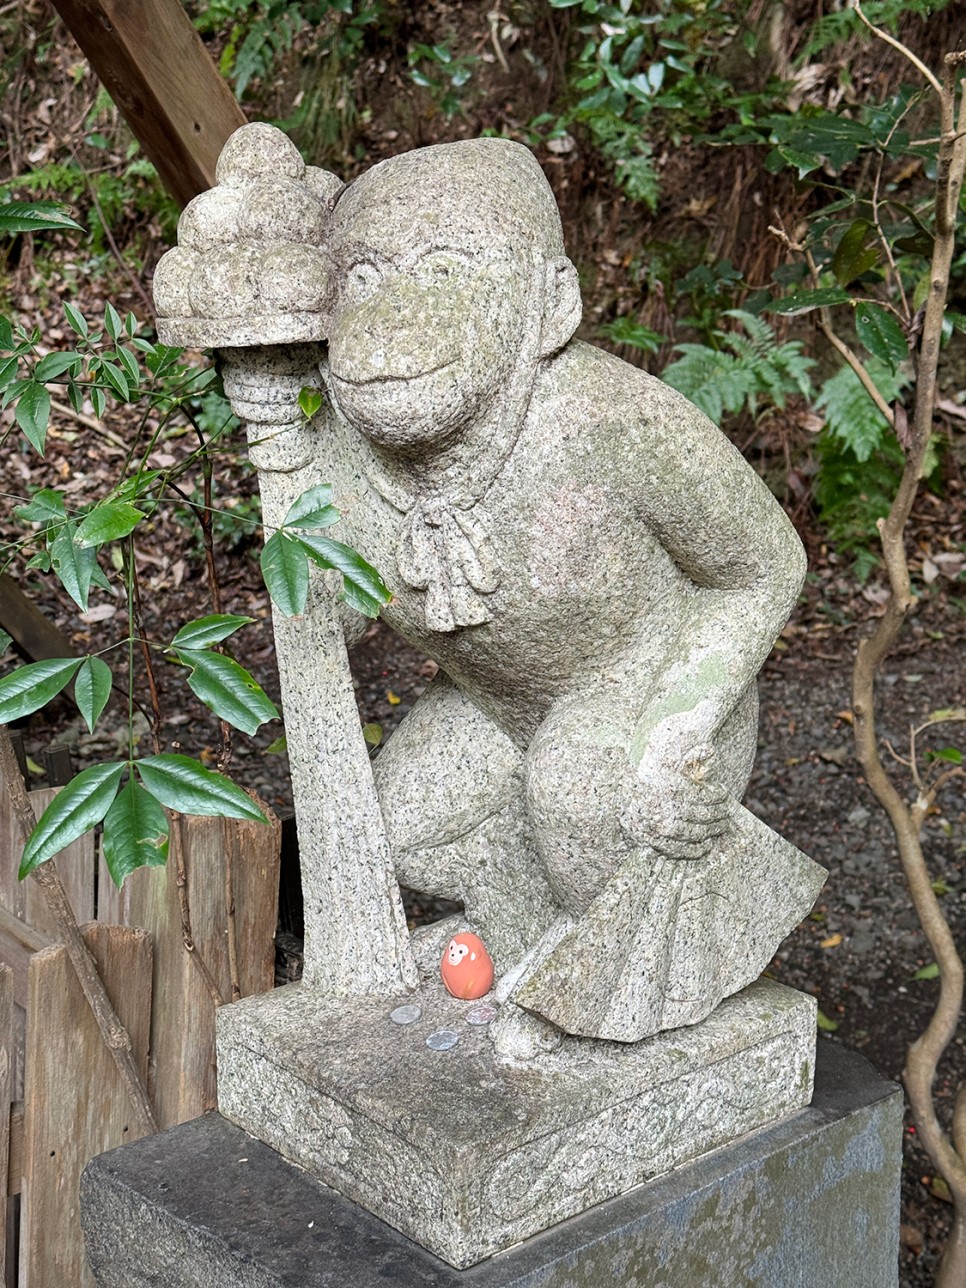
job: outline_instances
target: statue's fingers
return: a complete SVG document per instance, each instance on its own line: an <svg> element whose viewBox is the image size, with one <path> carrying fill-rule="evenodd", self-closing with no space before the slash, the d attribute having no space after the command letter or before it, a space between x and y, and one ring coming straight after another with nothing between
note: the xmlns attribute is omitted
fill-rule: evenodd
<svg viewBox="0 0 966 1288"><path fill-rule="evenodd" d="M650 842L655 851L665 858L680 860L697 860L703 857L709 848L709 842L714 838L704 837L699 840L689 840L681 838L663 837L655 837Z"/></svg>

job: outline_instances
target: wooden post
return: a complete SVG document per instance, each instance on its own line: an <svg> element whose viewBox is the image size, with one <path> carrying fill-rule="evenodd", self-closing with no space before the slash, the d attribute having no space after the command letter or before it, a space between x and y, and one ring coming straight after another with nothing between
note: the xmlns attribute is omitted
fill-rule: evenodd
<svg viewBox="0 0 966 1288"><path fill-rule="evenodd" d="M11 1103L13 1096L13 1064L15 1033L15 1021L13 987L13 971L7 966L0 966L0 1178L7 1178L10 1150ZM0 1224L0 1282L6 1278L7 1264L6 1238L2 1236L6 1226L6 1215L8 1202L5 1183L0 1192L4 1219Z"/></svg>
<svg viewBox="0 0 966 1288"><path fill-rule="evenodd" d="M160 1128L187 1121L216 1106L215 1010L214 990L225 1003L231 998L230 985L225 880L226 850L233 857L235 925L238 947L239 986L242 997L272 990L274 982L274 934L277 918L278 868L281 824L269 814L270 824L189 816L173 816L169 857L165 868L142 868L130 875L119 892L112 886L102 859L98 916L145 928L154 941L154 1002L151 1020L151 1059L148 1084ZM192 953L185 950L178 883L180 869L184 872L191 920Z"/></svg>
<svg viewBox="0 0 966 1288"><path fill-rule="evenodd" d="M129 125L148 158L154 163L167 190L182 205L214 184L215 163L228 136L246 120L228 85L216 70L179 0L52 0L55 7Z"/></svg>
<svg viewBox="0 0 966 1288"><path fill-rule="evenodd" d="M128 1096L88 1005L64 946L56 944L31 958L29 973L24 1119L23 1203L21 1229L21 1284L70 1286L93 1288L93 1280L85 1262L79 1210L79 1179L84 1166L94 1155L137 1138L138 1132ZM145 932L125 927L90 924L82 929L116 1012L130 1035L134 1057L143 1075L146 1069L151 1005L151 940Z"/></svg>

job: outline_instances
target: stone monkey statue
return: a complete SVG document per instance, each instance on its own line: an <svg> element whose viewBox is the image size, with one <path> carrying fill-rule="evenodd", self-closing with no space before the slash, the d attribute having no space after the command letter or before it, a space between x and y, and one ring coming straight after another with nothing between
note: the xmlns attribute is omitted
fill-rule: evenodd
<svg viewBox="0 0 966 1288"><path fill-rule="evenodd" d="M316 340L287 349L291 383L321 383L328 403L311 427L288 431L288 448L316 481L333 483L346 539L379 569L395 596L383 615L396 630L439 663L439 676L377 758L373 771L398 880L429 894L459 899L495 958L503 1009L495 1034L503 1052L524 1057L555 1044L561 1032L627 1041L704 1018L720 1000L756 977L817 895L824 872L739 806L757 746L756 676L797 597L805 569L800 541L763 483L709 419L660 381L573 337L581 314L577 273L564 252L560 218L546 178L525 147L488 138L426 148L379 163L349 186L304 167L284 135L253 125L232 136L218 187L184 212L180 247L162 261L155 287L164 338L229 346ZM241 348L235 370L255 360Z"/></svg>

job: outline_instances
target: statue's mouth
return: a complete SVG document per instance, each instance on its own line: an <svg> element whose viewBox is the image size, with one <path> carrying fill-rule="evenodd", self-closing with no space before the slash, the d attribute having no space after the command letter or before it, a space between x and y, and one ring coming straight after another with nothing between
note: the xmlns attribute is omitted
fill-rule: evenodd
<svg viewBox="0 0 966 1288"><path fill-rule="evenodd" d="M356 388L361 388L376 385L412 383L437 374L455 365L455 360L449 360L437 366L414 374L397 374L389 373L359 378L355 378L340 374L330 369L330 374L337 384L347 385Z"/></svg>

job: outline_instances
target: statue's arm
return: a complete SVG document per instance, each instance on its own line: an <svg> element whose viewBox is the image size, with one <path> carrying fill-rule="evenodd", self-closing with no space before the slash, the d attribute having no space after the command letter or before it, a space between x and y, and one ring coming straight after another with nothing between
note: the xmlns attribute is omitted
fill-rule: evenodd
<svg viewBox="0 0 966 1288"><path fill-rule="evenodd" d="M799 538L767 487L720 431L706 417L673 391L662 389L660 414L647 417L629 440L636 451L640 514L692 587L668 636L665 664L651 678L631 742L632 773L625 809L625 824L632 833L648 826L646 820L663 810L665 831L685 844L679 855L692 858L690 837L707 836L723 825L725 800L717 786L714 765L714 740L754 681L796 601L805 574L805 556Z"/></svg>

